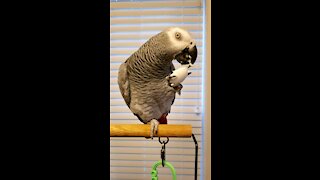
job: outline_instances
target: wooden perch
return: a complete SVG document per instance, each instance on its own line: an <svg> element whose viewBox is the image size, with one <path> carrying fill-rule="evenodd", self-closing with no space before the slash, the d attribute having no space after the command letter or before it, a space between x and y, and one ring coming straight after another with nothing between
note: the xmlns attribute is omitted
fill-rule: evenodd
<svg viewBox="0 0 320 180"><path fill-rule="evenodd" d="M146 124L111 124L110 127L110 137L150 137L150 125ZM191 137L192 135L192 126L190 125L172 125L160 124L158 127L158 134L154 136L157 137Z"/></svg>

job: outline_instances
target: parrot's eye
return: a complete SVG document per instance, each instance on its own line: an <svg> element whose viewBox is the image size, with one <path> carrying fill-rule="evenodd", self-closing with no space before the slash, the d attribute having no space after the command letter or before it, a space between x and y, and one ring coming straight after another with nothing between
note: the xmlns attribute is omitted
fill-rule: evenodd
<svg viewBox="0 0 320 180"><path fill-rule="evenodd" d="M181 33L177 32L175 34L176 39L180 39L181 37Z"/></svg>

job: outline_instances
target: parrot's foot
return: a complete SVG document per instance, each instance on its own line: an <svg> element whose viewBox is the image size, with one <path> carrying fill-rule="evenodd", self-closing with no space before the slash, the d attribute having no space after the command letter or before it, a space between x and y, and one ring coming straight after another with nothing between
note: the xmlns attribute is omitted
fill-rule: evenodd
<svg viewBox="0 0 320 180"><path fill-rule="evenodd" d="M149 122L147 123L150 124L151 128L151 133L150 136L152 140L153 138L153 137L156 133L157 135L158 130L158 126L159 124L158 120L154 119L153 119Z"/></svg>
<svg viewBox="0 0 320 180"><path fill-rule="evenodd" d="M183 85L181 84L177 85L179 86L174 87L175 91L180 95L181 95L181 91L183 87Z"/></svg>
<svg viewBox="0 0 320 180"><path fill-rule="evenodd" d="M170 87L176 88L182 86L180 83L178 85L174 83L171 83L171 81L174 77L175 78L177 77L175 75L171 76L172 75L168 76L167 75L166 80L167 80ZM192 73L191 72L189 73L188 74L188 75Z"/></svg>
<svg viewBox="0 0 320 180"><path fill-rule="evenodd" d="M171 86L171 82L170 81L172 77L173 76L166 76L166 80L168 81L169 86Z"/></svg>

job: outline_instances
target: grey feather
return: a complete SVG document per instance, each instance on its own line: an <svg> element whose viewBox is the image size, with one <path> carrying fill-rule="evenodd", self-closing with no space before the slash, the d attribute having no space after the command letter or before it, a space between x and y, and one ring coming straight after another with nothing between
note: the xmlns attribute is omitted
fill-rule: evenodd
<svg viewBox="0 0 320 180"><path fill-rule="evenodd" d="M130 91L129 80L127 72L127 66L126 62L122 64L121 64L119 69L118 76L118 83L120 91L128 107L130 108Z"/></svg>

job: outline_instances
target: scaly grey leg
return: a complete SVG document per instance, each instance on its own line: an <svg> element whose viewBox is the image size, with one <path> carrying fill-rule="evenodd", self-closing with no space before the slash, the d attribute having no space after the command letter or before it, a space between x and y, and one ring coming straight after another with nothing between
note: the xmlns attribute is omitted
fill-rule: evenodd
<svg viewBox="0 0 320 180"><path fill-rule="evenodd" d="M150 134L151 132L150 136L152 140L153 138L153 137L156 133L157 135L158 130L158 126L159 124L158 120L154 119L153 119L149 122L147 123L150 124L151 128L151 131Z"/></svg>

